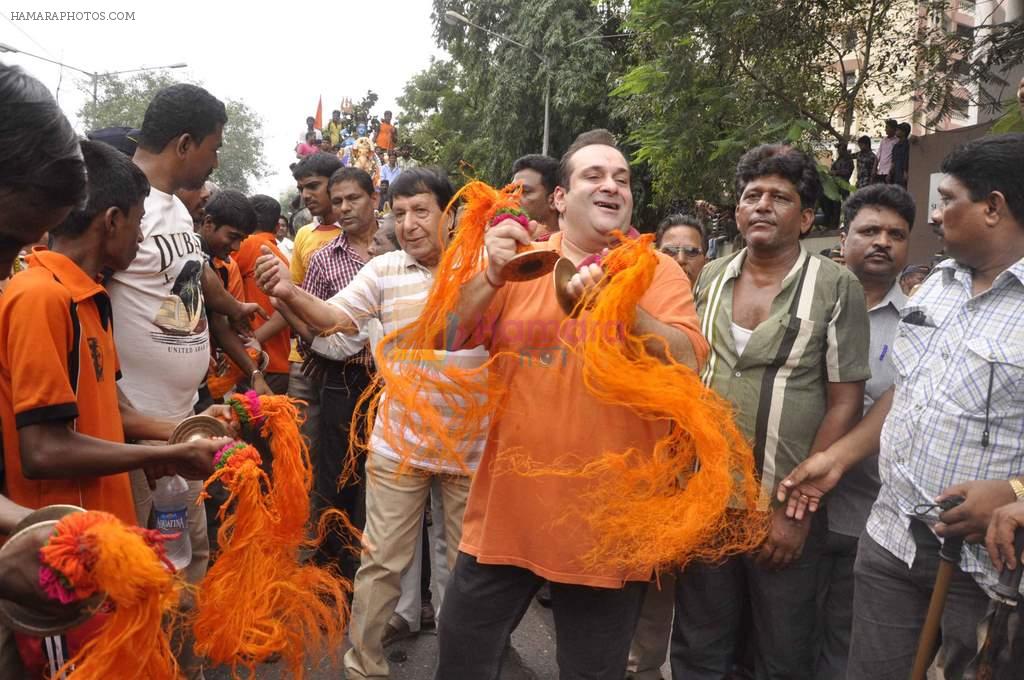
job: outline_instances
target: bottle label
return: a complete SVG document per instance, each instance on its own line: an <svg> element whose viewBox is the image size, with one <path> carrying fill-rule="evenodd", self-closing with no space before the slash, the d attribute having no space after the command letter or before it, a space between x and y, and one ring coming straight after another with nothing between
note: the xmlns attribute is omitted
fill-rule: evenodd
<svg viewBox="0 0 1024 680"><path fill-rule="evenodd" d="M155 524L158 531L163 534L181 533L187 530L187 508L183 508L175 511L155 511Z"/></svg>

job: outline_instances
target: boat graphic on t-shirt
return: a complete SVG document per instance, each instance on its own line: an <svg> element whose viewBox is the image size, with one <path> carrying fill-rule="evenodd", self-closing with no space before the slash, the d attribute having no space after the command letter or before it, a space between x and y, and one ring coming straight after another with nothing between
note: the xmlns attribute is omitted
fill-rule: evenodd
<svg viewBox="0 0 1024 680"><path fill-rule="evenodd" d="M168 296L162 301L154 320L155 325L167 333L177 335L188 335L205 329L205 314L201 284L202 263L194 260L184 263Z"/></svg>

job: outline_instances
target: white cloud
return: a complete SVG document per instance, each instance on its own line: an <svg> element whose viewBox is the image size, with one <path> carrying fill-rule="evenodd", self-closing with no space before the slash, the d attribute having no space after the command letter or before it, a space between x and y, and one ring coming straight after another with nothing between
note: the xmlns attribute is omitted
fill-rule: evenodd
<svg viewBox="0 0 1024 680"><path fill-rule="evenodd" d="M375 114L391 109L398 113L397 99L410 76L427 66L431 56L445 56L434 44L430 0L395 0L372 3L221 2L186 0L160 4L109 0L62 0L58 2L17 0L24 4L0 9L0 42L94 73L186 62L189 67L171 72L203 83L215 96L242 100L263 119L265 154L272 173L255 188L275 196L292 184L288 166L294 159L294 148L307 116L314 114L318 97L323 95L324 121L345 95L358 101L370 88L380 95ZM55 92L63 109L78 128L77 114L87 96L77 86L90 81L89 77L18 53L2 53L0 60L20 65ZM18 20L17 12L134 12L134 21L61 20L56 21Z"/></svg>

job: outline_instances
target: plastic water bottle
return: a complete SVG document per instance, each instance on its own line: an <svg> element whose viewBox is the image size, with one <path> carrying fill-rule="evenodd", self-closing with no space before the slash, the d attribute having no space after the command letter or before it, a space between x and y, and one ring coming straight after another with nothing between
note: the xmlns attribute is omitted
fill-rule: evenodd
<svg viewBox="0 0 1024 680"><path fill-rule="evenodd" d="M188 566L192 559L192 550L188 528L188 503L187 499L188 487L187 482L179 475L161 477L156 482L156 487L153 493L155 521L156 529L162 534L180 534L176 539L166 541L164 545L168 559L178 571Z"/></svg>

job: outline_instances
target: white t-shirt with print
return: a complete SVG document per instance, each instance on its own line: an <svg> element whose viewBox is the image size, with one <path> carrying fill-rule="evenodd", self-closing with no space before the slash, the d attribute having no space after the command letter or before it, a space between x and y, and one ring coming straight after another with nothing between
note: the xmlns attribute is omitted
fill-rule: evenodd
<svg viewBox="0 0 1024 680"><path fill-rule="evenodd" d="M114 331L122 375L119 385L134 407L145 414L170 418L182 418L191 415L198 388L207 372L210 356L208 328L201 282L204 260L199 236L194 232L192 219L185 205L174 196L152 188L145 202L145 213L141 225L143 237L137 256L127 270L115 273L107 287L113 306Z"/></svg>

